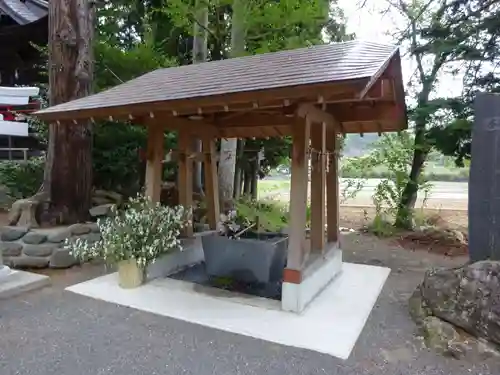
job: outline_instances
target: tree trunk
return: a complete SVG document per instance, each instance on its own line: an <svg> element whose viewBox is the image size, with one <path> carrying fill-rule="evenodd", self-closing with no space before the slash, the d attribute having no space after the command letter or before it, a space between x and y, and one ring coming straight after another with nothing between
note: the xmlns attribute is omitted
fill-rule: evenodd
<svg viewBox="0 0 500 375"><path fill-rule="evenodd" d="M222 207L226 208L232 200L234 193L235 167L236 162L237 142L236 138L230 139L221 139L219 169L218 173L220 194ZM233 0L232 7L231 49L231 57L243 56L245 49L246 28L245 25L245 11L246 9L244 0Z"/></svg>
<svg viewBox="0 0 500 375"><path fill-rule="evenodd" d="M61 0L49 2L49 105L55 105L89 95L92 89L93 67L93 56L92 51L94 8L88 0ZM67 224L87 220L91 204L92 178L92 126L88 121L75 124L71 122L49 125L49 145L43 187L49 193L51 202L51 211L61 223Z"/></svg>
<svg viewBox="0 0 500 375"><path fill-rule="evenodd" d="M252 160L252 164L251 185L251 195L252 199L256 200L258 196L257 187L258 189L258 182L259 162L259 155L257 152Z"/></svg>
<svg viewBox="0 0 500 375"><path fill-rule="evenodd" d="M244 173L244 179L243 196L247 198L251 195L251 185L252 177L251 170L247 169Z"/></svg>
<svg viewBox="0 0 500 375"><path fill-rule="evenodd" d="M414 146L414 154L408 182L403 191L401 199L398 206L398 210L396 215L395 226L399 228L412 230L413 226L413 212L415 205L419 188L418 179L419 178L428 153L424 143L425 143L425 139L424 128L420 127L417 127L415 135Z"/></svg>
<svg viewBox="0 0 500 375"><path fill-rule="evenodd" d="M239 199L241 197L243 173L242 168L242 159L244 155L245 139L240 139L237 143L237 156L235 169L234 186L234 192L233 196L235 200Z"/></svg>
<svg viewBox="0 0 500 375"><path fill-rule="evenodd" d="M196 22L194 22L194 35L192 56L193 58L193 64L201 63L206 61L208 52L207 47L208 35L207 31L208 23L208 6L200 0L196 0L195 8L196 12ZM202 184L202 161L194 163L194 174L193 178L194 186L194 191L204 197L204 194ZM197 152L202 152L202 142L199 138L194 141L194 150Z"/></svg>

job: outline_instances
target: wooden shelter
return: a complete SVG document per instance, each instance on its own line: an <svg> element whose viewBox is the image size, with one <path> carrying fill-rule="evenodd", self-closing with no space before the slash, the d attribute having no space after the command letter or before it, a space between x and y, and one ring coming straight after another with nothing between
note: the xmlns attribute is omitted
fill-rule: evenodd
<svg viewBox="0 0 500 375"><path fill-rule="evenodd" d="M284 275L284 284L302 284L309 275L309 269L318 267L327 262L329 249L338 249L338 212L339 202L337 152L337 140L340 134L397 131L407 128L406 112L399 51L395 46L359 41L346 42L185 66L157 70L100 93L42 110L35 114L44 120L66 126L90 119L129 120L149 127L147 158L146 187L147 195L154 201L159 201L162 172L162 162L165 156L163 148L163 133L166 129L179 131L179 202L187 207L192 205L192 170L194 161L201 157L204 162L209 220L210 226L215 229L219 214L215 139L223 137L272 137L293 136L288 262ZM309 159L311 163L311 238L309 247L305 237ZM191 151L192 138L202 138L204 151L200 154ZM308 301L286 308L299 312ZM329 283L334 272L328 278Z"/></svg>

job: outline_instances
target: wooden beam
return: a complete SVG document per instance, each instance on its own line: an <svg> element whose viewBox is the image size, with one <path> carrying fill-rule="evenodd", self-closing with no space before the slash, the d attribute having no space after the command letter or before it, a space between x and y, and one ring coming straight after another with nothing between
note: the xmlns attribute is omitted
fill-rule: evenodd
<svg viewBox="0 0 500 375"><path fill-rule="evenodd" d="M204 162L205 160L205 151L201 152L191 152L188 154L185 156L195 162ZM178 161L179 159L179 150L170 150L165 156L163 162L169 162ZM217 153L211 157L217 162L219 158L219 154ZM208 139L212 139L210 138L205 138Z"/></svg>
<svg viewBox="0 0 500 375"><path fill-rule="evenodd" d="M216 149L215 140L208 138L203 139L204 165L205 187L205 195L207 207L207 212L208 222L211 230L216 230L220 215L219 192L218 186L217 165L216 161L218 157L216 154Z"/></svg>
<svg viewBox="0 0 500 375"><path fill-rule="evenodd" d="M337 103L327 103L324 111L316 107L312 104L305 104L300 113L290 107L284 108L281 112L275 111L270 113L254 112L249 112L236 116L215 118L212 125L220 132L220 136L226 136L234 132L239 134L249 131L244 128L251 128L253 129L262 127L277 126L281 129L291 128L295 122L295 114L308 115L312 122L322 123L324 119L334 124L339 123L343 124L347 123L370 122L376 121L380 122L393 121L398 121L401 117L396 107L393 103L386 102L366 101L363 102ZM358 132L354 128L352 132ZM193 121L189 121L191 126ZM209 123L208 119L204 122Z"/></svg>
<svg viewBox="0 0 500 375"><path fill-rule="evenodd" d="M146 167L145 188L146 196L153 202L160 202L162 179L162 169L163 171L162 163L164 152L164 127L158 124L148 127L148 135L146 157Z"/></svg>
<svg viewBox="0 0 500 375"><path fill-rule="evenodd" d="M308 118L311 122L316 123L323 123L329 126L333 127L337 126L337 122L334 117L330 114L318 108L314 104L308 103L304 103L299 105L296 111L296 115L303 118Z"/></svg>
<svg viewBox="0 0 500 375"><path fill-rule="evenodd" d="M311 252L323 253L326 244L325 239L326 209L326 158L326 124L319 124L311 127L311 181Z"/></svg>
<svg viewBox="0 0 500 375"><path fill-rule="evenodd" d="M331 128L326 130L326 148L329 153L336 153L329 155L329 161L328 170L326 176L327 213L327 238L328 242L337 242L339 238L339 191L338 168L338 159L339 143L338 134Z"/></svg>
<svg viewBox="0 0 500 375"><path fill-rule="evenodd" d="M310 133L310 126L309 122L302 119L297 119L297 122L293 128L293 138L291 168L290 215L289 239L287 269L300 270L306 258L306 251L305 234L307 210L308 167L308 152Z"/></svg>
<svg viewBox="0 0 500 375"><path fill-rule="evenodd" d="M150 112L170 112L175 111L180 114L189 113L197 113L197 108L202 108L204 113L223 112L225 107L242 104L252 109L254 102L259 102L259 108L263 107L262 103L267 101L286 100L292 100L306 97L315 98L319 95L327 96L336 93L357 92L366 86L366 78L347 83L325 83L306 85L299 90L295 87L284 87L266 90L259 90L251 92L240 92L216 95L205 95L201 97L166 101L162 100L151 102L134 102L123 100L123 104L111 107L96 106L92 108L81 109L77 104L69 111L58 108L52 108L40 111L34 115L45 121L83 119L93 117L97 119L106 118L110 116L116 117L132 115L143 115ZM108 94L101 92L98 97L93 99L105 98ZM157 83L161 85L162 81Z"/></svg>
<svg viewBox="0 0 500 375"><path fill-rule="evenodd" d="M179 182L178 180L179 204L186 208L193 209L193 160L186 157L192 152L192 138L188 132L180 131L178 136L179 154L178 174ZM183 231L183 235L187 237L192 237L193 233L192 221Z"/></svg>
<svg viewBox="0 0 500 375"><path fill-rule="evenodd" d="M191 120L187 118L168 116L169 121L168 123L170 128L174 129L180 132L184 132L188 133L192 135L207 137L218 138L220 135L219 130L212 124L204 120ZM160 120L164 117L160 116Z"/></svg>

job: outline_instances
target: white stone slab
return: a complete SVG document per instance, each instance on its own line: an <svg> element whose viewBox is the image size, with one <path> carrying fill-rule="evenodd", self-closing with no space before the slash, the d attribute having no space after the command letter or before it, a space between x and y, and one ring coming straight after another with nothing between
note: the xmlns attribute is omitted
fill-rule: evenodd
<svg viewBox="0 0 500 375"><path fill-rule="evenodd" d="M23 122L11 121L6 121L0 120L0 135L21 136L28 136L28 123Z"/></svg>
<svg viewBox="0 0 500 375"><path fill-rule="evenodd" d="M314 300L301 315L280 311L278 302L258 298L240 297L241 295L196 286L192 284L170 279L158 279L136 289L127 290L119 288L116 274L107 275L68 287L69 291L94 298L181 320L289 346L312 350L344 359L348 358L360 334L390 271L386 268L373 266L344 263L341 274Z"/></svg>
<svg viewBox="0 0 500 375"><path fill-rule="evenodd" d="M0 299L10 298L25 292L41 288L50 284L50 279L48 276L22 271L16 270L12 270L9 276L7 276L4 280L0 282Z"/></svg>

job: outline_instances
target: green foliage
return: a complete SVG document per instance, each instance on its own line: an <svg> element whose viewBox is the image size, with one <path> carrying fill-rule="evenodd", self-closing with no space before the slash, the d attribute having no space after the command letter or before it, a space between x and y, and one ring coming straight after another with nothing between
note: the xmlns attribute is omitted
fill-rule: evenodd
<svg viewBox="0 0 500 375"><path fill-rule="evenodd" d="M94 126L93 162L94 186L98 188L123 192L132 196L140 190L144 170L141 169L142 163L139 152L141 149L145 149L147 136L145 128L127 123L109 122L104 122ZM159 47L155 44L151 32L144 32L142 40L128 43L127 48L123 48L118 44L109 44L103 37L98 40L95 47L96 61L96 86L98 90L103 90L156 69L175 65L175 57L169 56ZM166 136L166 147L171 148L176 142L172 132ZM166 168L164 175L169 176L173 173L172 168Z"/></svg>
<svg viewBox="0 0 500 375"><path fill-rule="evenodd" d="M416 69L408 85L409 102L410 106L408 116L414 129L414 137L413 158L408 180L400 199L396 222L398 226L409 228L411 224L411 214L418 189L419 178L429 153L435 148L456 158L458 165L463 165L463 159L470 157L470 125L473 118L472 102L476 91L491 90L498 86L498 80L493 81L495 67L500 61L500 20L500 9L496 0L423 1L403 1L390 4L403 19L404 25L396 35L398 42L407 48L408 54L412 59ZM464 83L463 94L456 97L439 97L436 90L444 74L458 78Z"/></svg>
<svg viewBox="0 0 500 375"><path fill-rule="evenodd" d="M391 218L387 217L384 213L378 212L375 216L373 220L367 225L366 230L371 233L378 237L386 238L387 237L391 237L398 231L391 222Z"/></svg>
<svg viewBox="0 0 500 375"><path fill-rule="evenodd" d="M37 193L43 181L44 169L44 159L40 157L32 158L26 161L4 161L0 162L0 186L4 186L9 197L15 200L29 197Z"/></svg>
<svg viewBox="0 0 500 375"><path fill-rule="evenodd" d="M243 199L235 203L235 207L237 214L237 219L245 226L254 225L255 230L260 231L273 232L277 232L284 228L288 220L288 207L281 202L270 200L255 200Z"/></svg>
<svg viewBox="0 0 500 375"><path fill-rule="evenodd" d="M140 183L141 161L139 151L146 147L146 142L147 136L145 128L121 123L106 122L96 125L94 129L93 168L94 186L101 189L117 191L125 191L131 194L140 190Z"/></svg>
<svg viewBox="0 0 500 375"><path fill-rule="evenodd" d="M159 68L169 67L175 65L175 57L167 56L159 47L155 46L150 37L144 40L131 45L129 49L124 49L120 48L115 45L111 45L103 41L97 41L95 49L95 54L99 57L96 61L96 87L101 90L111 87L139 76Z"/></svg>
<svg viewBox="0 0 500 375"><path fill-rule="evenodd" d="M122 192L128 195L134 195L139 192L144 171L141 167L143 163L140 156L140 150L146 149L147 137L146 128L123 123L109 122L105 122L95 126L94 133L93 165L94 181L94 186L97 188ZM165 149L171 149L175 147L176 142L175 133L166 133L165 138ZM173 166L166 164L164 166L164 180L169 179L174 172Z"/></svg>
<svg viewBox="0 0 500 375"><path fill-rule="evenodd" d="M248 231L255 232L278 232L285 227L288 222L288 209L287 205L277 201L269 200L262 200L242 199L234 202L234 210L231 210L227 215L223 214L218 226L220 234L232 238L237 238L242 234Z"/></svg>
<svg viewBox="0 0 500 375"><path fill-rule="evenodd" d="M412 135L408 132L402 132L398 133L392 133L383 135L379 140L374 143L373 151L367 156L349 160L343 167L343 171L354 171L359 175L366 176L367 172L376 167L383 166L386 168L388 174L387 178L383 180L376 186L373 200L378 215L393 217L397 214L404 190L409 181L409 177L408 172L411 166L414 150L414 140ZM421 175L418 181L419 190L427 194L431 186Z"/></svg>

